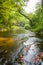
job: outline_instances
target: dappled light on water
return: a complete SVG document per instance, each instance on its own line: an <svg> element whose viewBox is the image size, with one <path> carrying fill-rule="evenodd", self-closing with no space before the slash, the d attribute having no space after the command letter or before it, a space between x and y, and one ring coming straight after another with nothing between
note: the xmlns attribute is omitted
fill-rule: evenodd
<svg viewBox="0 0 43 65"><path fill-rule="evenodd" d="M16 44L16 40L12 38L8 38L0 37L0 46L6 45L10 45L8 46L13 45L14 45L15 42Z"/></svg>

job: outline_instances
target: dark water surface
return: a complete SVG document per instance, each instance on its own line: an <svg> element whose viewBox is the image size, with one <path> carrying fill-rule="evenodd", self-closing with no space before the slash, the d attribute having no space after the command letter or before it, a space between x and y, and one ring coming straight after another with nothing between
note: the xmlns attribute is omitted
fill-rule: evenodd
<svg viewBox="0 0 43 65"><path fill-rule="evenodd" d="M23 49L23 51L22 51L25 56L24 59L26 61L24 63L25 65L30 65L29 62L32 62L32 58L34 58L39 52L43 52L43 40L39 38L35 37L35 34L29 31L28 33L25 33L25 34L15 34L11 32L4 32L4 33L0 32L0 65L15 65L14 62L15 62L15 59L21 50L25 46L31 45L30 49L29 49L28 54L26 55L26 51ZM18 65L17 63L16 65Z"/></svg>

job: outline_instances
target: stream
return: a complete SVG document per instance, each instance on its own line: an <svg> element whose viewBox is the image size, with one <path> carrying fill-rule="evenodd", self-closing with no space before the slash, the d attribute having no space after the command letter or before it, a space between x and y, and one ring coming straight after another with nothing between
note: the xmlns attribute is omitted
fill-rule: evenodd
<svg viewBox="0 0 43 65"><path fill-rule="evenodd" d="M23 61L24 65L36 65L34 63L34 61L35 63L34 58L36 58L37 55L41 52L43 52L43 39L39 38L36 36L34 35L36 34L30 31L24 34L15 34L15 35L11 33L6 32L4 33L0 33L0 65L21 65L17 62L15 62L15 58L18 57L19 54L23 54L24 56L24 63ZM43 65L43 60L41 60L41 65ZM28 47L28 51L27 49ZM37 65L38 65L38 64L37 63Z"/></svg>

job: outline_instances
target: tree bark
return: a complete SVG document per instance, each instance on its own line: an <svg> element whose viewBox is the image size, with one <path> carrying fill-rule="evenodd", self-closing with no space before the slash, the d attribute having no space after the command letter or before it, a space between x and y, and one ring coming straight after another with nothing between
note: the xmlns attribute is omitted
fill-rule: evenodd
<svg viewBox="0 0 43 65"><path fill-rule="evenodd" d="M33 22L29 17L22 13L23 12L18 11L19 13L30 21L30 25L34 24L33 23Z"/></svg>
<svg viewBox="0 0 43 65"><path fill-rule="evenodd" d="M42 8L43 6L43 0L42 1Z"/></svg>

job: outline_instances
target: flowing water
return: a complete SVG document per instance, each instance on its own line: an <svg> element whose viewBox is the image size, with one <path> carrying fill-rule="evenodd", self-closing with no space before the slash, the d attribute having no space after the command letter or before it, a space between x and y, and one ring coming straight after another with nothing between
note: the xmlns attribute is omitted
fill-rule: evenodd
<svg viewBox="0 0 43 65"><path fill-rule="evenodd" d="M32 65L32 63L35 63L33 62L33 58L35 58L37 56L38 53L43 52L43 39L40 39L40 38L36 37L34 33L30 31L28 33L25 33L25 34L14 34L9 32L4 32L4 33L2 33L0 32L0 65L18 65L18 63L15 63L15 59L18 55L20 53L21 49L22 49L22 52L24 54L24 65ZM26 55L26 49L25 49L28 46L30 45L30 47ZM25 48L23 48L25 46ZM22 49L23 48L23 49Z"/></svg>

